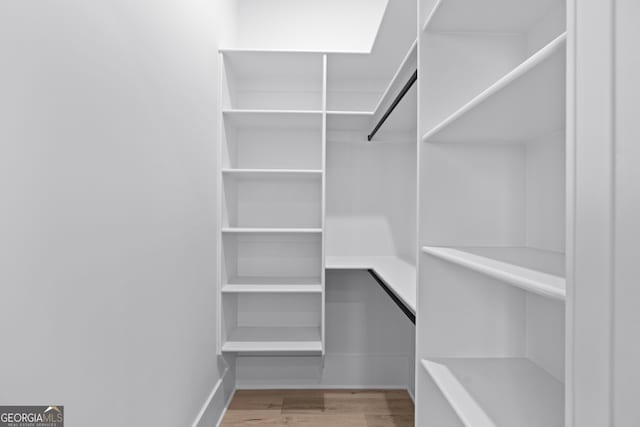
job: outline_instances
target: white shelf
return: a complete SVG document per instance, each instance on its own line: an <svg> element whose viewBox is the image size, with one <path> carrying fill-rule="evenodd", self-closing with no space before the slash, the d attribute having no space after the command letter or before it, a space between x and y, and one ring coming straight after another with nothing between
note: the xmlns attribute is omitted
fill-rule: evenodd
<svg viewBox="0 0 640 427"><path fill-rule="evenodd" d="M373 117L373 112L361 111L327 111L327 130L367 130L371 124Z"/></svg>
<svg viewBox="0 0 640 427"><path fill-rule="evenodd" d="M257 284L255 285L225 285L222 289L222 293L322 293L322 285L287 285L265 284Z"/></svg>
<svg viewBox="0 0 640 427"><path fill-rule="evenodd" d="M325 256L325 265L327 269L371 269L375 271L377 275L383 279L398 298L415 314L417 305L416 284L416 267L400 258L393 256L364 256L360 257L346 256Z"/></svg>
<svg viewBox="0 0 640 427"><path fill-rule="evenodd" d="M260 276L243 276L241 277L233 277L222 288L222 293L317 293L322 292L321 277L292 277Z"/></svg>
<svg viewBox="0 0 640 427"><path fill-rule="evenodd" d="M225 286L232 285L239 285L243 286L250 285L300 285L306 286L313 285L321 285L321 279L319 276L315 277L283 276L237 276L235 277L231 277Z"/></svg>
<svg viewBox="0 0 640 427"><path fill-rule="evenodd" d="M229 337L222 347L222 352L240 352L244 353L253 352L309 352L320 353L322 350L320 328L314 327L239 327L232 331Z"/></svg>
<svg viewBox="0 0 640 427"><path fill-rule="evenodd" d="M417 39L412 44L397 70L379 100L374 110L373 115L378 119L383 115L387 108L407 82L409 78L417 69Z"/></svg>
<svg viewBox="0 0 640 427"><path fill-rule="evenodd" d="M560 2L556 0L486 0L479 2L464 0L438 0L430 15L426 18L422 27L423 31L440 32L457 32L512 33L525 32L538 22Z"/></svg>
<svg viewBox="0 0 640 427"><path fill-rule="evenodd" d="M236 228L228 227L221 229L222 233L234 233L238 234L243 233L294 233L298 234L317 233L322 233L322 228L254 228L238 227Z"/></svg>
<svg viewBox="0 0 640 427"><path fill-rule="evenodd" d="M441 259L470 269L539 295L564 301L566 297L566 281L564 277L564 255L560 253L529 248L518 247L508 248L459 248L437 247L422 247L423 252Z"/></svg>
<svg viewBox="0 0 640 427"><path fill-rule="evenodd" d="M465 427L560 427L564 425L564 385L548 373L527 359L521 358L446 358L446 359L421 360L423 366Z"/></svg>
<svg viewBox="0 0 640 427"><path fill-rule="evenodd" d="M321 178L323 171L319 170L293 169L234 169L226 168L222 170L223 175L238 178L260 179L281 178L304 179L307 178Z"/></svg>
<svg viewBox="0 0 640 427"><path fill-rule="evenodd" d="M322 111L318 110L283 110L251 109L223 109L223 117L236 127L251 128L288 128L292 129L301 128L321 128L322 124Z"/></svg>
<svg viewBox="0 0 640 427"><path fill-rule="evenodd" d="M450 142L525 142L532 138L564 128L565 112L565 56L566 33L563 33L509 73L423 135L423 141Z"/></svg>

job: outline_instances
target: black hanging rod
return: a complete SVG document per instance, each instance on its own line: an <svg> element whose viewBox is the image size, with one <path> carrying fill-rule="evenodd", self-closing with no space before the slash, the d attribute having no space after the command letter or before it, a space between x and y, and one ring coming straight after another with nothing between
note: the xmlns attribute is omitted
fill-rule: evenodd
<svg viewBox="0 0 640 427"><path fill-rule="evenodd" d="M383 279L372 269L367 270L370 274L381 287L403 312L414 325L415 323L415 315L399 297L394 293Z"/></svg>
<svg viewBox="0 0 640 427"><path fill-rule="evenodd" d="M417 80L417 69L404 86L393 102L382 117L374 128L372 132L367 136L367 140L371 141L379 129L396 107L412 86Z"/></svg>

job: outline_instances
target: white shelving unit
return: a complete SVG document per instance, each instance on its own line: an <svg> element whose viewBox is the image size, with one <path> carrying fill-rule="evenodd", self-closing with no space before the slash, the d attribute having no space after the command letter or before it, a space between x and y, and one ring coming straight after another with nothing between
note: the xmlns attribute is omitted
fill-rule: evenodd
<svg viewBox="0 0 640 427"><path fill-rule="evenodd" d="M565 414L565 306L570 285L565 278L566 222L565 207L567 203L565 141L567 62L566 4L564 0L490 0L482 3L465 0L419 0L420 30L418 41L419 74L418 113L418 279L416 368L416 393L417 425L510 427L517 426L563 426Z"/></svg>
<svg viewBox="0 0 640 427"><path fill-rule="evenodd" d="M218 347L221 352L257 354L274 353L309 353L321 355L324 351L324 238L326 59L324 54L277 52L237 51L222 51L221 111L222 119L221 134L219 240L220 247L219 272L220 294Z"/></svg>

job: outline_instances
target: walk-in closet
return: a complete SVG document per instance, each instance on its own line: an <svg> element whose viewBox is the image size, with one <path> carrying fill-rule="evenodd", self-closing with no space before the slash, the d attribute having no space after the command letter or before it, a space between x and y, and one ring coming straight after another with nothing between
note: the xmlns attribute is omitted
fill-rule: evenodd
<svg viewBox="0 0 640 427"><path fill-rule="evenodd" d="M636 0L182 0L175 2L116 0L0 1L0 245L0 427L79 426L238 427L242 426L357 427L640 427L640 299L638 242L640 238L640 2Z"/></svg>

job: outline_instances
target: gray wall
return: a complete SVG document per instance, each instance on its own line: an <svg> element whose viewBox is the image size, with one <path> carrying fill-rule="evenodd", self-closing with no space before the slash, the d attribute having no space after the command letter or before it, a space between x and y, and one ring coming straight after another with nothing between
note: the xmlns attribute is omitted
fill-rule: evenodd
<svg viewBox="0 0 640 427"><path fill-rule="evenodd" d="M206 0L150 1L25 0L0 2L0 404L64 404L68 426L189 426L219 377L215 356L215 165L217 82L216 3Z"/></svg>

